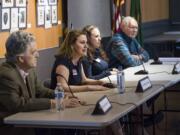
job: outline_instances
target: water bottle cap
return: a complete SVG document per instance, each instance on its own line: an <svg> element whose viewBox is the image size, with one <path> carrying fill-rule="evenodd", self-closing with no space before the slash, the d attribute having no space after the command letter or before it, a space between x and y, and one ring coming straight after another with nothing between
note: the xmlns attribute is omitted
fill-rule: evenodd
<svg viewBox="0 0 180 135"><path fill-rule="evenodd" d="M64 91L64 90L61 83L58 82L56 87L58 87L56 88L60 91Z"/></svg>
<svg viewBox="0 0 180 135"><path fill-rule="evenodd" d="M119 66L118 69L118 71L122 71L123 70L122 66Z"/></svg>
<svg viewBox="0 0 180 135"><path fill-rule="evenodd" d="M119 71L118 69L117 74L122 74L122 71Z"/></svg>
<svg viewBox="0 0 180 135"><path fill-rule="evenodd" d="M61 83L59 82L58 81L57 86L61 86Z"/></svg>

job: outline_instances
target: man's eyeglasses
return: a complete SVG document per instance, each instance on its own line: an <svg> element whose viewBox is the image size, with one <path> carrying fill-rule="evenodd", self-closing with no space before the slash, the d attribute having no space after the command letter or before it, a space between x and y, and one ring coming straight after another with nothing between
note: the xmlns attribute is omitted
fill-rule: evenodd
<svg viewBox="0 0 180 135"><path fill-rule="evenodd" d="M138 29L138 27L136 26L130 26L127 28L132 29Z"/></svg>

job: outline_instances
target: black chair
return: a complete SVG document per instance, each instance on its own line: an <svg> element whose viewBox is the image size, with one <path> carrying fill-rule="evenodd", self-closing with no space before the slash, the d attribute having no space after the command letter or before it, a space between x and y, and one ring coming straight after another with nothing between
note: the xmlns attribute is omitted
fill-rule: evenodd
<svg viewBox="0 0 180 135"><path fill-rule="evenodd" d="M175 50L175 57L180 57L180 43L176 45Z"/></svg>
<svg viewBox="0 0 180 135"><path fill-rule="evenodd" d="M51 86L51 79L47 78L49 79L47 79L43 81L43 85L48 88L52 87Z"/></svg>
<svg viewBox="0 0 180 135"><path fill-rule="evenodd" d="M111 38L111 36L107 37L103 37L101 40L102 47L106 52L106 49Z"/></svg>

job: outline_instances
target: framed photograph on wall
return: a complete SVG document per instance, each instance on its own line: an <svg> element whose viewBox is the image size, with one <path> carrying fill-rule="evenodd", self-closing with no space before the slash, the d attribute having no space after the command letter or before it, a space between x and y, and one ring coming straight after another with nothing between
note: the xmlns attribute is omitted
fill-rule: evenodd
<svg viewBox="0 0 180 135"><path fill-rule="evenodd" d="M13 7L14 5L14 0L2 0L2 7Z"/></svg>
<svg viewBox="0 0 180 135"><path fill-rule="evenodd" d="M14 5L14 0L2 0L2 7L13 7Z"/></svg>
<svg viewBox="0 0 180 135"><path fill-rule="evenodd" d="M50 6L46 6L45 9L45 28L51 28L52 27L51 20L51 7Z"/></svg>
<svg viewBox="0 0 180 135"><path fill-rule="evenodd" d="M36 3L40 6L44 6L48 4L47 1L48 0L37 0L38 3Z"/></svg>
<svg viewBox="0 0 180 135"><path fill-rule="evenodd" d="M1 30L4 31L11 29L10 28L10 8L3 8L1 14Z"/></svg>
<svg viewBox="0 0 180 135"><path fill-rule="evenodd" d="M16 0L16 7L26 7L26 0Z"/></svg>
<svg viewBox="0 0 180 135"><path fill-rule="evenodd" d="M50 6L51 5L57 5L57 0L48 0Z"/></svg>
<svg viewBox="0 0 180 135"><path fill-rule="evenodd" d="M11 8L11 29L18 28L18 8Z"/></svg>
<svg viewBox="0 0 180 135"><path fill-rule="evenodd" d="M51 9L51 18L52 24L57 24L58 18L57 10L57 6L52 6Z"/></svg>
<svg viewBox="0 0 180 135"><path fill-rule="evenodd" d="M37 6L37 25L39 26L43 26L45 21L45 10L44 6Z"/></svg>
<svg viewBox="0 0 180 135"><path fill-rule="evenodd" d="M19 8L19 28L26 28L27 22L27 15L26 8Z"/></svg>

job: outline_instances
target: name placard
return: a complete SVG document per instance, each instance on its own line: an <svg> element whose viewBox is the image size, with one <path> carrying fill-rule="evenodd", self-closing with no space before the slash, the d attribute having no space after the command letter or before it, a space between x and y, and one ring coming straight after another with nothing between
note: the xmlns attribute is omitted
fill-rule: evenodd
<svg viewBox="0 0 180 135"><path fill-rule="evenodd" d="M143 92L147 90L152 87L151 81L150 80L148 76L146 77L142 78L144 79L139 80L138 84L136 88L136 92Z"/></svg>
<svg viewBox="0 0 180 135"><path fill-rule="evenodd" d="M92 114L92 115L96 115L105 114L112 108L112 105L107 97L108 96L103 96L102 98L97 101L95 108Z"/></svg>
<svg viewBox="0 0 180 135"><path fill-rule="evenodd" d="M176 63L178 64L175 64L173 70L172 69L172 74L179 74L180 72L180 63Z"/></svg>

